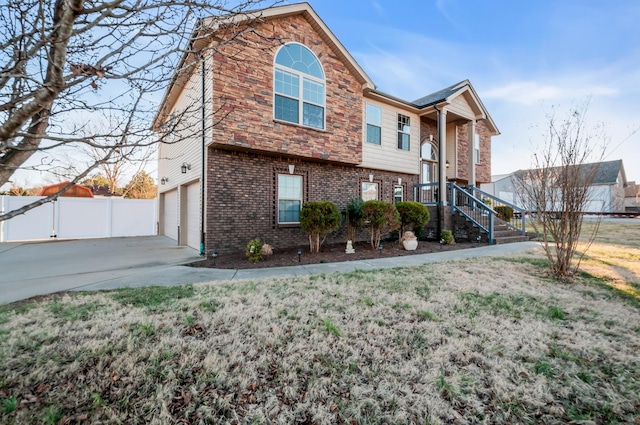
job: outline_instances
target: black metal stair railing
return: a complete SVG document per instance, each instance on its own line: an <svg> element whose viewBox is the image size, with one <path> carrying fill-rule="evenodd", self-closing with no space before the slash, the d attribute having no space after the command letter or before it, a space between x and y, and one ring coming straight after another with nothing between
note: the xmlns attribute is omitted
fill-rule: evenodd
<svg viewBox="0 0 640 425"><path fill-rule="evenodd" d="M495 244L494 230L495 216L498 213L480 199L475 197L468 191L454 183L448 183L448 188L450 193L451 215L458 213L465 217L488 235L489 243Z"/></svg>
<svg viewBox="0 0 640 425"><path fill-rule="evenodd" d="M473 186L465 186L464 189L478 199L482 199L484 203L490 204L493 209L495 210L502 206L506 206L513 209L513 215L510 220L506 221L497 216L496 218L497 222L506 226L526 236L526 210L486 192L479 189Z"/></svg>

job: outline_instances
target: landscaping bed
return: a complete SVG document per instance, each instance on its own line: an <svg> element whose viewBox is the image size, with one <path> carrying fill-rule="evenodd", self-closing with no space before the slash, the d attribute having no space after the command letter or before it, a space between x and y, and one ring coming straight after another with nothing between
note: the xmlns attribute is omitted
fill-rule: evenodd
<svg viewBox="0 0 640 425"><path fill-rule="evenodd" d="M250 262L244 252L240 252L224 254L219 254L215 260L211 259L201 260L187 265L194 267L200 267L230 269L242 269L276 267L339 262L422 254L444 251L473 248L487 245L468 242L455 243L448 245L433 241L419 241L416 251L407 251L396 241L385 241L382 250L373 250L368 242L354 242L355 253L351 254L345 253L346 243L323 245L318 253L310 253L308 245L279 249L274 247L272 255L264 256L264 261ZM297 255L299 248L302 255Z"/></svg>

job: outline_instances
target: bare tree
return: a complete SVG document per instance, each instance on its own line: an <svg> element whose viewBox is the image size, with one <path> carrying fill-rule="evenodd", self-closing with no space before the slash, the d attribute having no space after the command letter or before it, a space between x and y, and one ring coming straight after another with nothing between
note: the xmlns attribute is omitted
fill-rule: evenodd
<svg viewBox="0 0 640 425"><path fill-rule="evenodd" d="M551 271L558 278L569 278L577 272L583 257L596 236L599 220L593 231L586 239L586 248L581 252L576 252L582 230L583 214L587 205L594 180L599 168L598 161L603 160L607 142L602 126L587 128L585 117L588 110L588 102L582 105L571 109L568 116L558 119L555 112L547 116L548 124L543 147L533 157L533 169L518 172L515 177L518 194L526 208L534 213L533 228L542 236L542 245L548 259Z"/></svg>
<svg viewBox="0 0 640 425"><path fill-rule="evenodd" d="M272 38L256 36L251 23L260 18L259 13L247 13L264 6L264 0L241 0L237 2L222 0L123 0L101 1L75 0L5 0L0 17L0 121L0 187L19 169L53 172L60 169L50 153L60 149L98 149L99 153L86 166L75 168L69 186L56 194L20 209L0 215L0 220L5 220L54 199L70 187L101 167L114 161L129 149L150 147L164 137L152 129L152 121L162 94L170 82L184 70L193 68L203 55L209 54L222 44L246 40L263 43L268 46L276 44ZM104 119L109 127L95 132L88 123ZM210 28L225 28L225 38L210 38ZM161 130L170 134L181 119L175 117L173 123Z"/></svg>

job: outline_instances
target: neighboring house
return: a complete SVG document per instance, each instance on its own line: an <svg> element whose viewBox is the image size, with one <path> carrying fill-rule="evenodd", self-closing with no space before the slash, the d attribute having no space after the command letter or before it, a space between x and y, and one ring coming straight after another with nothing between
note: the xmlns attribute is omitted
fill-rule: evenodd
<svg viewBox="0 0 640 425"><path fill-rule="evenodd" d="M622 160L609 161L579 165L582 173L589 173L597 167L588 194L588 198L583 212L591 213L610 212L625 212L625 188L627 184L626 175ZM480 188L486 192L512 203L519 207L528 209L523 200L518 188L519 176L526 176L534 170L519 170L511 174L494 176L491 183L481 184Z"/></svg>
<svg viewBox="0 0 640 425"><path fill-rule="evenodd" d="M93 193L91 189L85 186L77 184L73 184L69 189L60 196L63 197L83 197L92 198L94 197ZM40 191L39 196L49 196L54 194L58 192L71 183L68 181L58 183L42 187Z"/></svg>
<svg viewBox="0 0 640 425"><path fill-rule="evenodd" d="M117 193L111 192L110 191L108 186L100 185L96 185L89 187L92 191L94 197L98 198L113 197L122 197L122 195Z"/></svg>
<svg viewBox="0 0 640 425"><path fill-rule="evenodd" d="M466 80L414 101L406 101L378 91L374 83L330 30L306 2L263 10L244 17L255 20L248 40L227 43L212 50L202 49L206 34L195 32L193 50L201 50L202 60L189 54L183 57L180 69L166 93L157 116L156 125L174 129L170 137L174 143L161 143L159 151L159 231L185 245L201 249L201 253L214 251L223 252L243 250L250 240L257 237L277 248L300 245L306 240L299 227L299 212L304 201L333 200L343 211L351 198L376 199L389 201L414 200L415 184L437 182L442 194L447 180L472 185L490 181L491 163L491 137L500 133L470 82ZM267 50L259 42L270 36L280 41ZM329 241L346 241L344 229L331 237ZM224 25L218 23L215 38L225 38ZM187 132L188 128L202 129L199 133ZM242 20L232 19L234 25L242 25ZM209 26L206 19L200 27Z"/></svg>
<svg viewBox="0 0 640 425"><path fill-rule="evenodd" d="M640 213L640 185L637 185L635 181L630 181L625 188L625 196L624 203L625 211L631 212L635 212Z"/></svg>

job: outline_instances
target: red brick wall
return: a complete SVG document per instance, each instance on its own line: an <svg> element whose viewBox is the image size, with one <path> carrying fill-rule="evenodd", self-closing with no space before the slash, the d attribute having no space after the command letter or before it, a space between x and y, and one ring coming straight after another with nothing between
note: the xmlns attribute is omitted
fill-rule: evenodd
<svg viewBox="0 0 640 425"><path fill-rule="evenodd" d="M208 157L208 182L206 249L221 252L235 252L243 250L250 240L257 237L277 248L304 245L309 242L307 236L297 227L281 227L276 224L277 188L274 176L278 173L288 174L288 164L295 164L294 175L303 175L304 201L331 200L343 211L351 197L360 197L361 182L369 180L369 175L374 174L374 182L378 182L382 200L393 201L393 187L401 177L406 200L413 200L413 184L418 183L418 176L373 170L350 166L332 165L265 155L217 149L210 149ZM346 228L344 222L342 228L327 239L327 243L346 242Z"/></svg>
<svg viewBox="0 0 640 425"><path fill-rule="evenodd" d="M214 55L214 110L222 109L216 119L228 113L214 131L213 143L217 145L230 145L240 149L258 150L358 165L362 159L362 86L303 17L296 15L265 22L257 25L256 31L264 35L279 37L285 42L295 41L304 45L314 52L323 66L326 82L326 130L319 130L273 121L273 64L277 46L264 51L264 42L233 43L220 47L219 53Z"/></svg>
<svg viewBox="0 0 640 425"><path fill-rule="evenodd" d="M476 123L476 131L480 136L480 162L476 167L476 187L481 183L486 183L491 182L491 135L484 122L480 121ZM458 178L468 180L468 133L470 124L457 125L458 151L457 157L458 165Z"/></svg>

